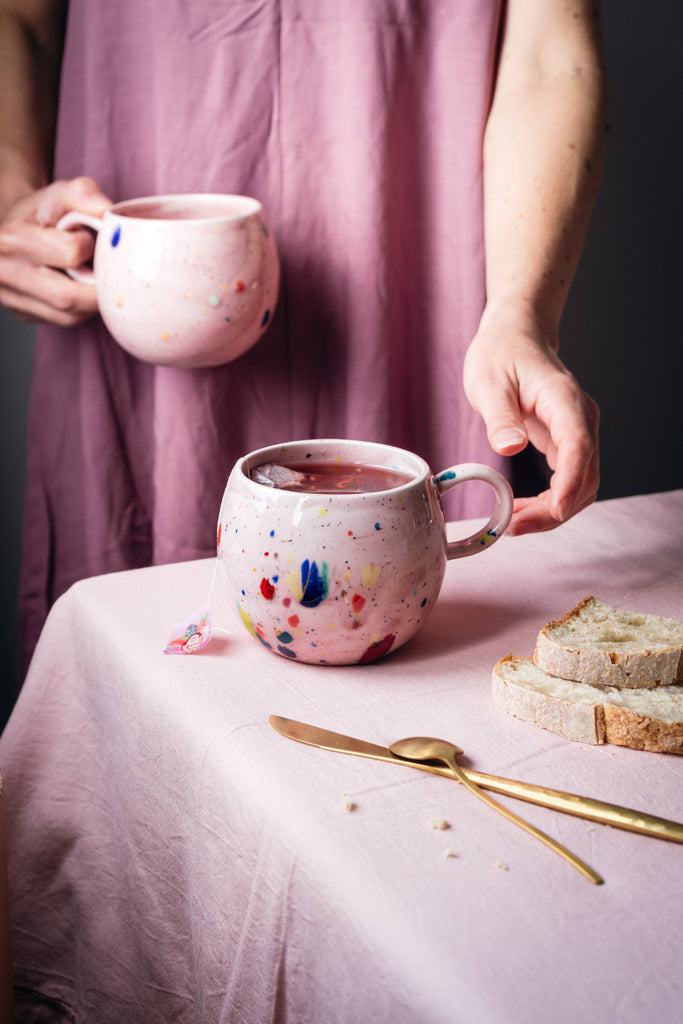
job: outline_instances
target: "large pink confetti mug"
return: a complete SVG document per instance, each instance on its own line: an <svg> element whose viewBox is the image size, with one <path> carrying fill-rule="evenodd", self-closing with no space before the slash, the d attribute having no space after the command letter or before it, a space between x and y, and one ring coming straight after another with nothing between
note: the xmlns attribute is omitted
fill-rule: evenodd
<svg viewBox="0 0 683 1024"><path fill-rule="evenodd" d="M499 538L510 522L513 501L510 486L502 476L482 464L460 464L433 475L426 462L413 453L385 445L345 440L307 440L278 445L253 452L238 460L229 477L220 509L217 540L218 555L244 625L266 648L285 657L315 664L366 664L396 649L413 636L431 610L440 592L447 560L481 553ZM440 494L471 479L485 481L494 491L495 507L487 524L465 539L448 542ZM294 490L286 483L288 475L294 478Z"/></svg>
<svg viewBox="0 0 683 1024"><path fill-rule="evenodd" d="M236 359L256 343L268 325L276 302L279 284L279 263L274 240L266 224L261 204L253 198L233 195L192 194L141 198L114 204L100 219L74 210L63 217L57 226L65 230L84 225L97 233L93 269L85 267L70 272L72 277L95 285L100 313L111 334L126 351L146 362L190 368L216 366Z"/></svg>

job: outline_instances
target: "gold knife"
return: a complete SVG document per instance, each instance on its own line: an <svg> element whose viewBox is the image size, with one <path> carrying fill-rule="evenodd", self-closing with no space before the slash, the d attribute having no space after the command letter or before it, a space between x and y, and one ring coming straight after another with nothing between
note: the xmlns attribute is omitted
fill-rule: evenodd
<svg viewBox="0 0 683 1024"><path fill-rule="evenodd" d="M480 787L603 824L665 840L683 843L683 824L598 800L519 781L467 769L467 776ZM444 765L408 761L392 754L387 748L272 714L269 719L270 725L281 735L299 742L325 749L385 761L434 773L455 779L450 769Z"/></svg>

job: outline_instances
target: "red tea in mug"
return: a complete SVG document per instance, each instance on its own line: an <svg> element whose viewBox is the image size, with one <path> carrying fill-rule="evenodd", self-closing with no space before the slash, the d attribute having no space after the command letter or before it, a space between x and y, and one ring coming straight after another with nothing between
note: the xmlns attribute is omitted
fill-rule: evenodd
<svg viewBox="0 0 683 1024"><path fill-rule="evenodd" d="M307 460L303 462L288 463L284 466L275 468L278 472L278 477L273 474L276 487L290 491L320 493L368 493L392 489L410 482L412 476L394 469L362 463L335 461L317 461ZM252 478L258 479L258 474L268 475L269 466L261 466L252 471ZM284 479L291 474L291 478Z"/></svg>

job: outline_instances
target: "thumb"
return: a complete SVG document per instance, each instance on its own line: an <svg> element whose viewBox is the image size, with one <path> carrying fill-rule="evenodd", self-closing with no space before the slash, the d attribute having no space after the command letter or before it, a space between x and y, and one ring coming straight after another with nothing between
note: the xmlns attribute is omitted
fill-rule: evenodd
<svg viewBox="0 0 683 1024"><path fill-rule="evenodd" d="M528 434L520 416L506 416L499 411L488 418L484 416L488 437L492 448L500 454L507 455L515 454L523 450L528 442Z"/></svg>
<svg viewBox="0 0 683 1024"><path fill-rule="evenodd" d="M101 217L113 202L104 194L95 180L89 177L83 176L66 181L56 181L42 190L35 214L36 221L43 226L52 226L66 213L73 210Z"/></svg>
<svg viewBox="0 0 683 1024"><path fill-rule="evenodd" d="M66 201L72 203L74 209L100 217L112 204L112 200L104 194L95 180L91 177L84 176L73 179L67 183Z"/></svg>
<svg viewBox="0 0 683 1024"><path fill-rule="evenodd" d="M485 379L470 385L468 396L473 407L481 416L484 421L490 445L498 454L509 455L516 454L525 448L529 440L526 426L520 410L517 394L508 380L505 384L499 380L492 380L490 376Z"/></svg>

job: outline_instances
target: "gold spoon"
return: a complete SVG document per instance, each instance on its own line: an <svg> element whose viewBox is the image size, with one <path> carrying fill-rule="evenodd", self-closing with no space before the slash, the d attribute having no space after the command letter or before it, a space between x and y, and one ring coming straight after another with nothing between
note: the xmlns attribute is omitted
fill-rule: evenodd
<svg viewBox="0 0 683 1024"><path fill-rule="evenodd" d="M564 858L595 884L602 884L604 879L578 857L556 841L492 798L469 778L456 762L456 755L463 753L462 749L447 741L425 737L411 737L390 744L389 749L392 754L400 758L411 761L427 761L436 760L444 762L462 784L485 803L538 839Z"/></svg>

